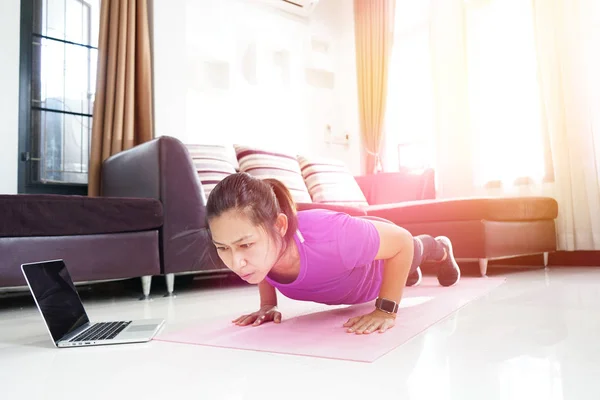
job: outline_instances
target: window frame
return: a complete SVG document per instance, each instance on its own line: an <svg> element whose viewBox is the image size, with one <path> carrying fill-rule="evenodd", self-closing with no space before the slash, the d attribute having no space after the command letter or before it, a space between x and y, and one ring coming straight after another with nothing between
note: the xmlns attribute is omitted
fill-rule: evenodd
<svg viewBox="0 0 600 400"><path fill-rule="evenodd" d="M44 0L21 0L20 33L19 93L18 163L18 185L17 190L19 194L41 194L88 195L88 184L74 183L51 183L39 182L32 179L32 169L36 168L32 163L33 143L31 131L32 113L32 101L33 51L33 42L34 36L34 13L42 11L36 8L36 3ZM58 112L62 114L69 114L69 112ZM93 117L89 117L91 122Z"/></svg>

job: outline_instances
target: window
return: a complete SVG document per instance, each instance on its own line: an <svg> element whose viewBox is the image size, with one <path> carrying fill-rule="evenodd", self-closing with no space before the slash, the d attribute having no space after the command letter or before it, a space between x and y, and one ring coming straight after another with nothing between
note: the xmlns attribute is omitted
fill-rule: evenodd
<svg viewBox="0 0 600 400"><path fill-rule="evenodd" d="M475 164L476 182L479 186L494 183L510 186L520 182L541 182L549 173L545 150L549 144L544 142L542 127L541 94L538 82L535 37L531 2L519 0L503 0L477 3L467 7L466 19L467 35L467 56L469 76L469 103L471 128L475 139Z"/></svg>
<svg viewBox="0 0 600 400"><path fill-rule="evenodd" d="M389 171L401 168L416 168L433 167L434 159L434 120L433 85L431 65L430 36L430 1L399 0L396 4L396 12L393 49L390 62L386 119L385 169Z"/></svg>
<svg viewBox="0 0 600 400"><path fill-rule="evenodd" d="M86 193L87 178L93 107L95 92L100 0L22 0L21 53L20 136L19 192L32 193Z"/></svg>
<svg viewBox="0 0 600 400"><path fill-rule="evenodd" d="M436 122L435 103L441 99L448 111L448 92L442 98L434 86L432 50L438 47L449 53L449 44L456 45L456 57L463 57L463 49L466 56L468 107L457 107L455 111L468 119L471 132L464 136L473 140L469 145L473 152L472 167L476 186L498 185L511 186L515 184L554 180L549 138L544 133L541 93L538 81L538 68L533 15L531 2L519 0L496 0L453 2L451 7L460 7L460 12L446 18L459 18L465 29L464 49L456 42L430 43L442 39L430 35L431 24L440 22L431 18L431 13L439 6L429 1L397 0L394 39L389 75L388 100L386 114L386 169L435 167L436 151ZM439 84L452 79L452 74L435 74ZM446 131L440 130L439 134L446 135Z"/></svg>

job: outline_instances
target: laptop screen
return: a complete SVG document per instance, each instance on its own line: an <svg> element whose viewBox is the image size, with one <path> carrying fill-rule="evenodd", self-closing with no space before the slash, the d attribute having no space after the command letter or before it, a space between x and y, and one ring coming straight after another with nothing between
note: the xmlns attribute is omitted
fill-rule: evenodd
<svg viewBox="0 0 600 400"><path fill-rule="evenodd" d="M47 325L54 342L58 341L68 333L89 322L87 315L65 264L62 260L30 264L26 264L22 266L23 271L32 293Z"/></svg>

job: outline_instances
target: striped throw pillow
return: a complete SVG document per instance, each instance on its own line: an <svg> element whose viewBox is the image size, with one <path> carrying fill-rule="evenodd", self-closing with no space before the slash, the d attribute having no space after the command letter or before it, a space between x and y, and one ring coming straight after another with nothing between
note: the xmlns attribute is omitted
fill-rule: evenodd
<svg viewBox="0 0 600 400"><path fill-rule="evenodd" d="M260 179L274 178L280 181L289 189L293 199L297 203L312 203L311 197L305 184L300 169L296 156L283 153L263 150L246 146L238 145L234 145L241 172L245 172Z"/></svg>
<svg viewBox="0 0 600 400"><path fill-rule="evenodd" d="M322 203L361 207L366 207L369 205L361 189L351 173L344 163L338 160L320 157L307 157L299 155L297 158L299 162L302 174L314 203Z"/></svg>
<svg viewBox="0 0 600 400"><path fill-rule="evenodd" d="M186 146L191 157L207 200L210 193L219 182L227 176L236 172L235 167L232 163L231 153L233 149L220 145L210 145L188 144Z"/></svg>

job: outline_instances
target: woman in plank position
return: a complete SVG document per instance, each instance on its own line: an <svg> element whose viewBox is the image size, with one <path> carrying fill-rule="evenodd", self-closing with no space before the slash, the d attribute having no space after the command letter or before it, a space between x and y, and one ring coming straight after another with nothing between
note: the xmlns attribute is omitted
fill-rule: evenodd
<svg viewBox="0 0 600 400"><path fill-rule="evenodd" d="M408 231L385 220L373 220L366 217L353 217L343 213L318 209L296 212L295 204L287 187L277 180L255 178L245 173L236 173L225 178L211 191L206 209L210 234L219 256L227 267L249 283L258 285L260 297L260 309L252 314L242 316L233 321L237 325L258 325L268 321L281 322L281 314L277 308L276 289L289 298L331 305L351 305L375 301L373 312L349 319L344 325L348 333L367 334L377 331L384 332L393 326L404 286L417 285L421 280L420 263L427 261L439 264L437 276L441 286L452 286L460 280L460 270L454 258L450 240L445 237L434 238L428 235L412 236Z"/></svg>

